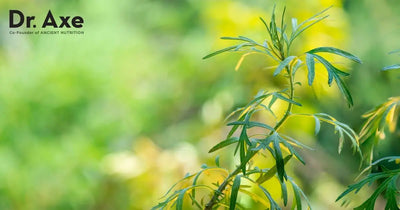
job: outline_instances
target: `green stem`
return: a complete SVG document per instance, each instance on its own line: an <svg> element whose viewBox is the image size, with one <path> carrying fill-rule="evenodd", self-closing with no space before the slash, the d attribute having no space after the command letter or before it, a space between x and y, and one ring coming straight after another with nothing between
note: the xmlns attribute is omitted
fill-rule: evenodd
<svg viewBox="0 0 400 210"><path fill-rule="evenodd" d="M206 210L212 210L213 206L217 203L219 196L223 194L223 192L233 177L234 177L241 172L241 168L248 163L248 161L256 155L258 151L249 151L246 156L247 156L246 161L245 161L238 166L234 171L230 173L227 177L214 193L213 196L210 201L206 204L205 209ZM284 123L290 115L292 110L293 104L289 103L286 111L284 115L280 120L274 127L274 131L271 131L269 135L278 130ZM287 67L286 68L288 75L289 73L290 89L290 99L293 100L294 98L294 80L291 69Z"/></svg>

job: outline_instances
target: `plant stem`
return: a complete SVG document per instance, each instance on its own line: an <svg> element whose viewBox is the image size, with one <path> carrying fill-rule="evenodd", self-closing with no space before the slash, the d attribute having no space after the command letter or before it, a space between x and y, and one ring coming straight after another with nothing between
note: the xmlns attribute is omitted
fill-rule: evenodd
<svg viewBox="0 0 400 210"><path fill-rule="evenodd" d="M218 197L223 194L223 192L233 177L240 173L242 167L248 163L249 160L256 155L258 151L249 151L246 156L247 156L247 161L244 162L239 165L234 171L230 173L220 186L218 188L213 195L211 199L206 205L204 209L205 210L212 210L213 206L217 203ZM286 111L284 115L280 120L274 127L274 131L271 131L269 135L278 130L284 123L291 113L293 105L292 103L289 103ZM294 80L291 69L286 66L287 73L289 74L290 90L290 99L293 100L294 98ZM284 58L281 59L284 60Z"/></svg>

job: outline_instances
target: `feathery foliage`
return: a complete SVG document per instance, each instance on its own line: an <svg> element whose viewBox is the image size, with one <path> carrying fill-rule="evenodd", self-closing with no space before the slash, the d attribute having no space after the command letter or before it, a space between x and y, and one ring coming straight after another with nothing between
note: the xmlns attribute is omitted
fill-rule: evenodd
<svg viewBox="0 0 400 210"><path fill-rule="evenodd" d="M362 188L375 182L377 186L373 194L359 206L353 209L359 210L368 209L374 209L376 201L379 195L383 194L386 201L385 210L395 210L399 209L399 202L398 202L400 190L399 182L400 170L400 156L392 156L380 158L372 163L371 162L374 158L374 150L378 143L386 137L385 128L387 127L390 133L394 133L397 128L397 123L400 116L400 97L390 97L386 102L380 105L363 115L366 120L360 132L360 137L361 147L365 156L364 159L370 164L360 174L358 178L369 172L369 174L356 183L349 186L347 190L342 193L337 199L337 201L352 192L356 193ZM384 71L399 68L395 64L381 69ZM343 204L348 204L345 200ZM390 53L398 52L397 50Z"/></svg>
<svg viewBox="0 0 400 210"><path fill-rule="evenodd" d="M312 86L315 76L315 63L320 61L328 72L328 84L331 85L334 80L349 106L353 106L353 100L343 80L349 74L337 68L329 61L320 54L329 53L344 57L360 64L360 59L345 51L332 47L317 47L297 56L290 53L291 46L298 36L310 27L328 17L325 13L329 8L320 12L299 24L297 18L292 18L291 25L291 31L285 21L285 8L283 11L279 22L277 20L274 7L269 23L260 18L268 33L268 38L261 42L242 36L234 37L222 37L222 39L237 42L236 44L214 52L204 57L204 59L228 52L245 52L235 68L239 68L244 58L251 53L262 53L273 59L277 66L273 73L274 77L281 75L287 79L290 88L274 92L265 90L260 92L245 106L239 108L227 117L234 120L227 124L232 127L226 138L211 148L209 152L214 152L229 146L235 146L234 156L239 156L239 162L236 168L229 173L227 169L219 168L219 156L216 160L217 168L204 166L203 170L195 174L186 177L168 191L165 200L153 208L160 209L174 207L181 210L184 197L192 199L192 205L201 209L213 209L217 207L224 207L234 209L241 206L238 198L242 193L250 196L253 200L261 203L270 209L281 209L278 201L274 200L268 188L262 184L275 177L280 183L283 206L287 206L289 197L288 185L292 186L294 202L292 204L293 208L302 209L303 201L311 208L306 196L302 190L288 174L285 167L288 161L296 158L301 164L306 163L297 150L310 148L279 130L289 117L295 116L312 117L316 119L315 133L318 134L320 127L320 122L325 122L334 126L336 131L339 135L339 153L346 135L350 140L355 151L361 155L358 143L359 137L350 127L328 115L323 113L311 114L292 113L293 106L303 106L295 98L296 74L308 69L308 84ZM276 117L272 107L278 100L288 105L284 115L276 120L274 124L269 124L264 121L256 121L254 116L260 112L267 112ZM259 152L270 153L276 164L270 168L260 168L251 164L251 159ZM210 172L222 171L221 175L223 179L216 182L211 187L199 183L199 178L206 171ZM260 196L254 192L247 189L247 184L259 189L264 196ZM202 188L202 195L194 193Z"/></svg>

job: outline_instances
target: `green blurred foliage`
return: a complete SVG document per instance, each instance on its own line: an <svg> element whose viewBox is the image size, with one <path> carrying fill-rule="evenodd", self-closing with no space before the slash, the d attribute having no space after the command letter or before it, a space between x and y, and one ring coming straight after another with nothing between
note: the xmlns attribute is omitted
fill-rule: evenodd
<svg viewBox="0 0 400 210"><path fill-rule="evenodd" d="M197 171L202 163L213 164L214 155L206 154L212 145L224 138L227 130L223 125L223 116L250 99L261 88L284 87L283 81L271 79L272 71L264 68L272 64L260 55L248 56L237 73L233 70L240 55L217 57L207 61L200 60L205 54L228 44L216 39L221 36L248 35L262 40L266 34L257 17L268 17L273 3L255 0L249 1L140 0L132 1L50 1L2 0L0 6L0 209L148 209L156 203L166 189L188 172ZM348 81L356 106L350 111L339 94L326 84L326 79L321 79L316 88L309 88L302 77L301 101L304 106L311 106L310 112L326 112L351 125L356 130L361 127L361 114L393 95L400 95L398 72L380 73L379 69L400 60L398 56L386 54L400 47L399 28L400 23L399 4L395 1L320 1L312 0L302 1L288 0L279 3L278 8L286 4L289 15L303 19L333 4L329 18L302 36L306 50L295 46L299 53L321 45L332 45L354 52L363 59L364 65L348 66L353 76ZM313 120L299 124L293 121L293 134L318 150L305 154L307 165L292 168L316 209L338 209L334 200L357 173L358 161L349 151L340 156L336 153L337 142L329 130L313 137ZM84 35L64 35L18 36L8 34L8 9L19 9L41 19L50 8L55 15L81 15L85 18ZM383 143L382 155L399 154L399 136L395 135ZM237 162L221 152L221 165L233 167ZM257 207L250 200L243 197L247 207Z"/></svg>

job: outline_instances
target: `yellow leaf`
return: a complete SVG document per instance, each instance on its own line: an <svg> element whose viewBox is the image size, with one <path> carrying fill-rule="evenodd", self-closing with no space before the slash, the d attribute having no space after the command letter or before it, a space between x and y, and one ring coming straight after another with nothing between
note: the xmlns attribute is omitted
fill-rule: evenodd
<svg viewBox="0 0 400 210"><path fill-rule="evenodd" d="M238 70L240 67L245 57L251 54L257 53L255 52L250 52L248 53L243 54L237 63L236 68L235 66L235 71L239 71Z"/></svg>

